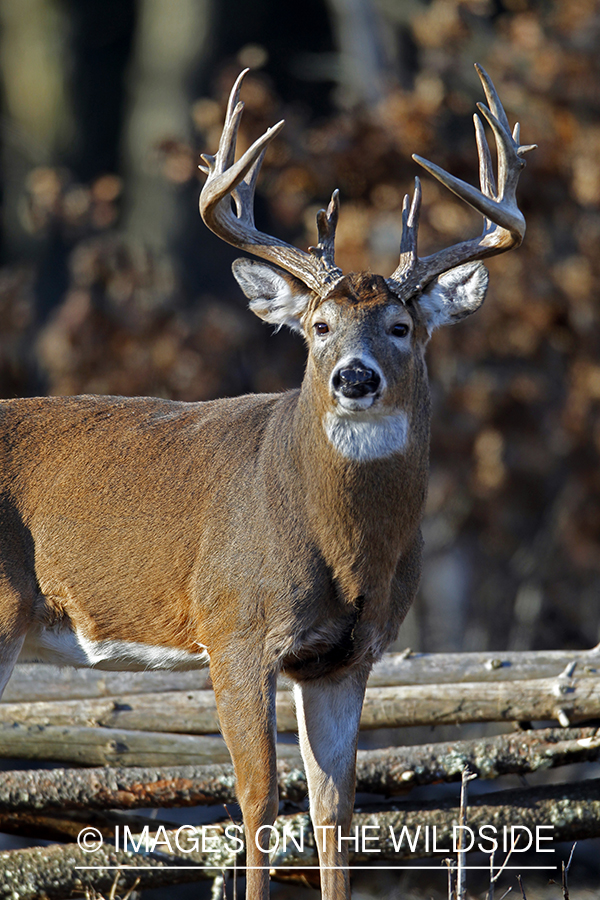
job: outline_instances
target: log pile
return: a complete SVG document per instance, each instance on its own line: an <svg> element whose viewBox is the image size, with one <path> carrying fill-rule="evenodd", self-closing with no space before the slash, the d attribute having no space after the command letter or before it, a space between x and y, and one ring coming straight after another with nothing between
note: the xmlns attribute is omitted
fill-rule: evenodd
<svg viewBox="0 0 600 900"><path fill-rule="evenodd" d="M40 666L18 666L0 705L0 756L68 764L66 768L17 770L0 773L0 832L60 842L56 846L0 852L0 898L65 897L72 890L108 890L115 881L115 867L142 866L133 872L142 888L215 877L234 866L243 867L243 854L224 837L225 823L213 825L211 852L185 852L186 865L205 867L181 869L182 856L169 844L172 825L142 818L133 810L227 804L235 801L233 772L222 737L207 673L113 673L56 669ZM368 729L478 722L519 723L519 730L486 738L358 751L357 792L397 800L357 810L354 823L360 833L377 834L377 862L404 860L409 844L398 847L394 837L403 830L436 825L436 847L416 845L411 855L426 856L446 846L458 821L456 803L412 802L405 797L414 787L460 780L466 769L485 780L508 774L523 775L600 759L600 647L584 653L436 654L388 654L373 671L360 727ZM550 785L476 796L469 805L469 824L552 825L555 841L600 836L600 781L591 779L581 784ZM304 852L277 850L273 857L273 878L315 881L316 852L313 835L304 812L278 818L277 829L304 839ZM296 744L279 743L279 795L289 809L306 797L306 782ZM278 729L282 734L296 730L288 685L282 680L277 701ZM98 830L104 845L92 856L74 842L84 827ZM158 850L142 857L136 848L143 834L146 842L159 836ZM370 849L356 845L352 858L353 866L372 859ZM119 891L133 884L131 869L120 869ZM134 843L118 845L125 826Z"/></svg>

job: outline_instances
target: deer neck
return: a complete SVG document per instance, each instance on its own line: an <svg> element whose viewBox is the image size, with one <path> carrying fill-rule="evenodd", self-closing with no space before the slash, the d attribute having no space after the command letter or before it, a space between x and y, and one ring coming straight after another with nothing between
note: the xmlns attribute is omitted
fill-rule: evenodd
<svg viewBox="0 0 600 900"><path fill-rule="evenodd" d="M309 530L347 599L353 599L383 590L387 592L400 558L413 544L419 529L426 492L429 445L429 397L427 385L417 391L405 410L408 427L408 437L403 449L365 460L348 459L331 440L327 428L327 409L321 401L308 371L295 406L290 439L290 457L299 478ZM414 402L419 404L418 415L413 414Z"/></svg>

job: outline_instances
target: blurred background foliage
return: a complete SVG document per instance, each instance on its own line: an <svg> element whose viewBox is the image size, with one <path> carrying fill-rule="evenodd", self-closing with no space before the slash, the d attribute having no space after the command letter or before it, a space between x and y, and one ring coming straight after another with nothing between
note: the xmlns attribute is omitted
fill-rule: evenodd
<svg viewBox="0 0 600 900"><path fill-rule="evenodd" d="M191 400L294 387L301 380L305 350L297 336L273 334L249 313L229 270L236 253L207 232L197 213L199 152L215 150L230 86L241 66L253 67L244 89L246 108L239 141L242 148L282 116L287 126L268 151L257 199L258 227L304 247L315 241L315 213L337 186L343 197L336 258L345 271L368 268L388 276L397 265L402 198L418 171L411 152L427 157L468 181L477 182L477 161L471 116L482 93L472 63L481 62L493 78L512 122L521 120L523 141L540 145L529 157L519 196L529 227L523 248L490 261L491 283L486 305L474 318L434 335L428 356L434 401L431 476L425 531L426 562L420 595L399 642L420 650L529 649L593 646L600 638L600 375L598 282L600 274L600 3L593 0L305 0L300 4L229 0L0 0L1 147L0 396L83 393L148 394ZM427 253L478 232L478 215L425 175L420 249Z"/></svg>

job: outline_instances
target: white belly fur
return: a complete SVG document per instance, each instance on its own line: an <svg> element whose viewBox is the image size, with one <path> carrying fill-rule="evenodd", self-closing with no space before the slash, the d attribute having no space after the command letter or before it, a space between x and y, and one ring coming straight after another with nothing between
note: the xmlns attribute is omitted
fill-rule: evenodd
<svg viewBox="0 0 600 900"><path fill-rule="evenodd" d="M198 653L192 653L174 648L131 641L117 640L93 641L65 626L58 625L53 627L40 627L28 633L17 662L43 662L60 666L93 667L104 670L141 671L150 669L191 670L206 667L209 663L208 650L198 643Z"/></svg>

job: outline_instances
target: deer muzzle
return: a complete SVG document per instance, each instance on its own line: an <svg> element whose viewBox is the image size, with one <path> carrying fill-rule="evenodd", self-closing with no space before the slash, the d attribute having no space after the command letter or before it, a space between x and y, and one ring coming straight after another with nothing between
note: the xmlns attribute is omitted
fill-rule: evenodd
<svg viewBox="0 0 600 900"><path fill-rule="evenodd" d="M349 399L357 399L376 394L381 384L381 376L372 368L365 365L359 360L353 360L348 363L344 363L335 370L332 379L332 386L335 394L340 394Z"/></svg>

